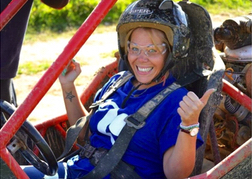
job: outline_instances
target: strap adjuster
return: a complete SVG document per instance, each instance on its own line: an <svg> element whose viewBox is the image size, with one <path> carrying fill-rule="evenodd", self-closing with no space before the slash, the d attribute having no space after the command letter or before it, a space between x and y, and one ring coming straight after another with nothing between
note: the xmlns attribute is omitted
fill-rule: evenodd
<svg viewBox="0 0 252 179"><path fill-rule="evenodd" d="M132 117L134 116L131 115L126 118L124 120L129 127L135 127L133 128L138 129L142 128L145 124L144 120L143 122L141 122L139 121Z"/></svg>
<svg viewBox="0 0 252 179"><path fill-rule="evenodd" d="M87 143L82 147L82 151L81 149L79 156L80 155L81 158L91 158L91 157L94 153L96 150L96 148L92 146L88 143Z"/></svg>

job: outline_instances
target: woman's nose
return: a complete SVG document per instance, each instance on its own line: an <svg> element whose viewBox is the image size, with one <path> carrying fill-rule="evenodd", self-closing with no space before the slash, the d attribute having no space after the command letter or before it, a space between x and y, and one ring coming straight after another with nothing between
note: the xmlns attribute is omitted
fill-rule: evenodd
<svg viewBox="0 0 252 179"><path fill-rule="evenodd" d="M143 55L147 57L148 57L147 50L145 49L140 49L140 54L138 55Z"/></svg>
<svg viewBox="0 0 252 179"><path fill-rule="evenodd" d="M141 51L138 57L138 60L147 61L148 60L148 56L146 54L144 50L141 50Z"/></svg>

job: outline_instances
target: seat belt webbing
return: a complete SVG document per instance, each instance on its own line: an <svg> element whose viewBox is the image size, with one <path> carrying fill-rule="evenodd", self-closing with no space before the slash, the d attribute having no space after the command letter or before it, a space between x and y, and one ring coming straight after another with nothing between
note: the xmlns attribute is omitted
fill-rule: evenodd
<svg viewBox="0 0 252 179"><path fill-rule="evenodd" d="M169 86L156 95L156 96L143 105L137 112L132 115L128 116L125 120L126 124L120 133L117 139L112 147L109 151L99 162L95 168L86 175L80 179L100 179L106 176L114 169L121 159L125 152L128 146L131 139L137 130L138 129L144 126L145 120L158 105L173 91L182 86L178 85L180 84L174 83Z"/></svg>

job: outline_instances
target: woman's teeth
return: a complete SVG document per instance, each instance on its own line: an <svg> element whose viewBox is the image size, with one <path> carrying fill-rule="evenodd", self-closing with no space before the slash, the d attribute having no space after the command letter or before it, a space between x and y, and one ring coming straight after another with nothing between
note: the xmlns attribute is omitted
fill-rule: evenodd
<svg viewBox="0 0 252 179"><path fill-rule="evenodd" d="M142 72L147 72L151 70L153 68L142 68L138 67L138 70Z"/></svg>

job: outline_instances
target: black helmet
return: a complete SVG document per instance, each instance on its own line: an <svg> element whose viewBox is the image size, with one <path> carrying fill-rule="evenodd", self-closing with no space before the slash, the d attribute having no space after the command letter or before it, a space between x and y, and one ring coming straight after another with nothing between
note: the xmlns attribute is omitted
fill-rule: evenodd
<svg viewBox="0 0 252 179"><path fill-rule="evenodd" d="M164 67L160 74L154 80L159 80L166 72L169 69L179 60L177 59L187 56L189 46L190 38L190 31L188 26L187 17L184 12L178 4L170 0L141 0L131 3L122 14L119 20L117 27L118 43L120 56L124 59L130 69L128 62L127 57L125 53L125 38L129 31L138 27L145 27L154 28L160 30L164 32L170 44L172 51L169 55Z"/></svg>

